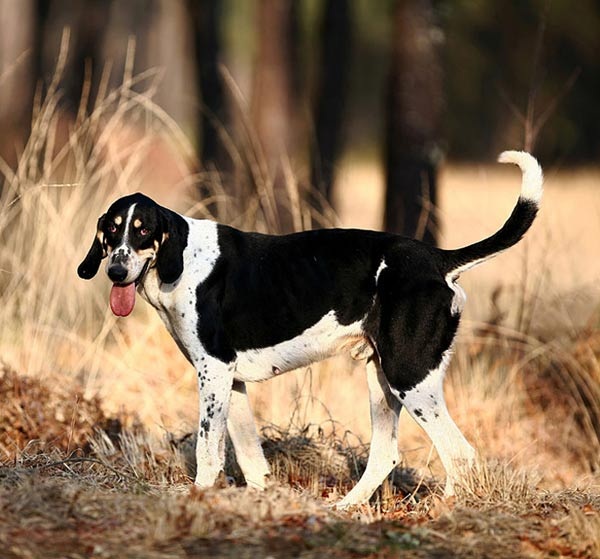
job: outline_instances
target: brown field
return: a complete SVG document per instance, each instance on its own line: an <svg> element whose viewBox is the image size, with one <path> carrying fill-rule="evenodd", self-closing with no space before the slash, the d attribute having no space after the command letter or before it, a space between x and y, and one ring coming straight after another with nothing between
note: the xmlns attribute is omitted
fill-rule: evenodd
<svg viewBox="0 0 600 559"><path fill-rule="evenodd" d="M202 216L207 209L189 201L190 185L204 178L190 175L191 148L175 125L153 105L148 96L133 93L126 84L87 118L69 124L57 114L51 93L41 109L18 170L1 169L6 179L0 203L0 356L0 557L182 557L186 556L363 557L600 557L600 266L597 247L600 236L600 171L546 169L546 192L540 217L523 243L462 278L469 300L446 390L451 413L482 455L482 464L451 501L441 498L437 487L442 475L435 452L423 432L403 413L400 434L403 465L370 504L345 514L327 507L357 479L369 438L367 390L361 364L343 356L250 388L251 396L274 471L273 487L261 494L239 488L192 491L184 462L185 444L176 450L168 441L193 431L197 420L195 376L152 310L141 302L128 320L115 320L108 308L108 284L102 273L90 283L79 280L74 272L90 243L97 218L112 198L142 188L164 203ZM519 171L491 165L442 168L439 211L443 247L467 244L495 231L509 214L519 189ZM338 191L341 225L378 228L383 181L375 165L348 161L341 166ZM240 203L214 191L232 222L268 230L268 177L254 176L255 193ZM311 221L291 187L292 208L299 224ZM124 124L133 116L138 126Z"/></svg>

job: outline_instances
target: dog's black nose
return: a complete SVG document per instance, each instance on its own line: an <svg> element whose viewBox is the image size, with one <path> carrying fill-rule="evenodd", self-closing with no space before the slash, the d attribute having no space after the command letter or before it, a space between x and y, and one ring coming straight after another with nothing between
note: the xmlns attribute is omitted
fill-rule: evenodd
<svg viewBox="0 0 600 559"><path fill-rule="evenodd" d="M116 265L111 265L108 269L107 273L110 279L114 282L120 282L124 281L127 276L128 272L126 268L119 264L114 264Z"/></svg>

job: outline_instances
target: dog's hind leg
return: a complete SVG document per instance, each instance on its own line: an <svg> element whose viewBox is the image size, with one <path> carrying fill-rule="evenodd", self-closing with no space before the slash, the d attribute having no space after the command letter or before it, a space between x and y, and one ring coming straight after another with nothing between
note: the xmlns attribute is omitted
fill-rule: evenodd
<svg viewBox="0 0 600 559"><path fill-rule="evenodd" d="M356 486L335 506L343 508L367 501L399 461L397 437L398 420L402 405L396 396L391 393L388 383L381 369L378 357L375 353L367 360L367 378L369 390L371 423L372 433L369 456L366 469Z"/></svg>
<svg viewBox="0 0 600 559"><path fill-rule="evenodd" d="M473 463L477 454L468 442L451 417L446 406L443 389L443 382L445 373L450 361L450 349L444 353L440 365L429 373L417 386L401 395L403 403L413 418L426 432L436 449L447 474L445 491L446 495L452 495L454 491L454 485L459 478Z"/></svg>
<svg viewBox="0 0 600 559"><path fill-rule="evenodd" d="M248 400L245 383L236 380L233 385L227 422L228 431L235 450L237 461L249 487L264 489L266 478L270 473L268 464L264 456L256 430L253 415Z"/></svg>

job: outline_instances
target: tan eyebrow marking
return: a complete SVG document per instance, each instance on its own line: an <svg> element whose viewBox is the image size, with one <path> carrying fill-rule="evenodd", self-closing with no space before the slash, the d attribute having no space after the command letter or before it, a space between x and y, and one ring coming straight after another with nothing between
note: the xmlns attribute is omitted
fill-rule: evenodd
<svg viewBox="0 0 600 559"><path fill-rule="evenodd" d="M134 228L140 228L142 224L141 220L138 218L136 218L133 223Z"/></svg>
<svg viewBox="0 0 600 559"><path fill-rule="evenodd" d="M120 225L121 224L123 220L122 216L119 215L114 218L114 222L116 225Z"/></svg>

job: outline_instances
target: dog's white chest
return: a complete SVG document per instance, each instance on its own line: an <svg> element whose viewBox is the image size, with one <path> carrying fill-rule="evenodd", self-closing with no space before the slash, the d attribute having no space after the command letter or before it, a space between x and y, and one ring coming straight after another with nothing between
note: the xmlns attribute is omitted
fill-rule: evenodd
<svg viewBox="0 0 600 559"><path fill-rule="evenodd" d="M337 320L334 312L330 311L323 318L296 337L267 348L253 349L238 352L235 362L234 376L236 380L247 382L265 380L282 373L305 366L333 355L352 345L364 335L360 321L347 325L341 325Z"/></svg>

